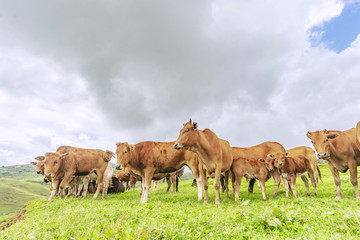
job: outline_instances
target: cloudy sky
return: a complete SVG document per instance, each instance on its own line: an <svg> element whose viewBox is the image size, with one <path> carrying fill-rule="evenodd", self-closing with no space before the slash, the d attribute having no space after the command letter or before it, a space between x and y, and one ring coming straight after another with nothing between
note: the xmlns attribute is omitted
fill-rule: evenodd
<svg viewBox="0 0 360 240"><path fill-rule="evenodd" d="M27 164L39 155L53 151L60 145L115 150L115 142L135 143L146 140L175 141L183 124L190 118L197 122L200 129L210 128L220 137L228 140L232 146L251 146L266 141L279 141L286 149L302 145L312 146L305 133L310 130L331 129L345 130L354 127L360 119L360 1L309 0L249 1L208 1L144 1L122 0L90 1L0 0L0 165Z"/></svg>

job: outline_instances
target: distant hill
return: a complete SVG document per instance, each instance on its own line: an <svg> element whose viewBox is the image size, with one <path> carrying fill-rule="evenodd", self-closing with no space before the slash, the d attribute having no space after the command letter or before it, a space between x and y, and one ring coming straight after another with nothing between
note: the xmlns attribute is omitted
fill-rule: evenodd
<svg viewBox="0 0 360 240"><path fill-rule="evenodd" d="M49 193L50 183L44 183L42 176L36 174L36 167L32 165L28 164L26 165L19 165L4 167L0 167L0 216L19 211L27 202L39 198L46 197Z"/></svg>

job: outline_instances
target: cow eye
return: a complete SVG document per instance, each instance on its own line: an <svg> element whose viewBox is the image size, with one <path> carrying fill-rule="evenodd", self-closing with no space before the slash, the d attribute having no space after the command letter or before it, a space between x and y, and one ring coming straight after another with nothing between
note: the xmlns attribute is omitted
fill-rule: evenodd
<svg viewBox="0 0 360 240"><path fill-rule="evenodd" d="M189 129L187 129L183 132L185 133L189 132Z"/></svg>
<svg viewBox="0 0 360 240"><path fill-rule="evenodd" d="M325 142L328 142L328 139L326 139Z"/></svg>
<svg viewBox="0 0 360 240"><path fill-rule="evenodd" d="M315 144L313 143L315 142L311 141L312 144Z"/></svg>
<svg viewBox="0 0 360 240"><path fill-rule="evenodd" d="M54 163L57 164L59 162L55 161Z"/></svg>
<svg viewBox="0 0 360 240"><path fill-rule="evenodd" d="M125 151L124 154L127 154L129 152Z"/></svg>

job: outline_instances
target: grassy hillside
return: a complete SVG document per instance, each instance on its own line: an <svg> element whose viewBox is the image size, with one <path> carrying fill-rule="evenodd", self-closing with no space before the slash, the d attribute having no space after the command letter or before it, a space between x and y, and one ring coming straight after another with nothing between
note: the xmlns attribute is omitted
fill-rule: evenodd
<svg viewBox="0 0 360 240"><path fill-rule="evenodd" d="M18 211L29 201L47 196L49 192L49 184L45 184L43 181L43 177L36 174L35 170L35 166L28 164L30 165L21 165L5 167L0 168L0 216L12 213L16 213Z"/></svg>
<svg viewBox="0 0 360 240"><path fill-rule="evenodd" d="M248 194L246 180L240 188L241 202L235 202L233 198L227 199L222 195L221 209L214 206L214 188L210 186L210 204L205 206L203 202L197 202L197 189L191 186L191 180L180 181L179 193L165 193L165 188L161 187L158 192L150 192L147 204L140 204L139 190L117 194L109 195L105 201L98 200L92 201L91 196L86 199L56 199L50 202L43 198L30 202L23 219L0 233L0 239L114 239L233 239L357 239L360 234L360 201L355 200L353 187L349 181L349 174L341 174L342 182L343 200L334 200L336 189L330 172L327 167L322 167L323 182L318 185L318 196L314 196L311 188L312 196L306 197L304 185L300 179L297 185L299 199L285 199L285 195L282 185L278 197L272 197L273 185L273 180L269 180L266 185L269 200L265 202L261 200L261 191L256 186L253 194Z"/></svg>

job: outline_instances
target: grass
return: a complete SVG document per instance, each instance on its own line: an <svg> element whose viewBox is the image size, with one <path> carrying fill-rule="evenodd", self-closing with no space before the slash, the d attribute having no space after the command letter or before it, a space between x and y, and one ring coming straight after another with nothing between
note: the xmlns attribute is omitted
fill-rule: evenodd
<svg viewBox="0 0 360 240"><path fill-rule="evenodd" d="M36 167L29 164L30 165L19 165L8 167L4 167L0 168L0 216L18 212L27 202L35 199L42 198L49 194L49 185L44 183L42 176L37 175L35 171Z"/></svg>
<svg viewBox="0 0 360 240"><path fill-rule="evenodd" d="M330 172L327 167L322 167L323 182L318 185L318 196L313 196L313 190L310 189L312 196L306 197L305 187L301 180L297 181L298 199L285 199L285 193L282 185L277 197L270 196L273 190L273 180L269 180L266 185L269 201L263 202L260 189L256 186L253 194L247 194L247 182L243 181L240 191L241 201L236 203L233 198L227 199L222 195L221 208L216 208L214 204L215 193L213 187L209 187L210 204L206 205L202 202L197 201L197 189L191 186L192 180L184 180L180 182L178 193L165 193L165 184L161 184L160 190L149 194L148 203L140 204L139 190L109 195L105 201L97 200L92 202L91 195L86 199L56 199L50 202L43 198L29 202L24 218L0 233L0 239L265 239L357 239L360 234L360 201L355 200L354 191L349 179L348 173L341 174L343 199L335 200L335 186Z"/></svg>

